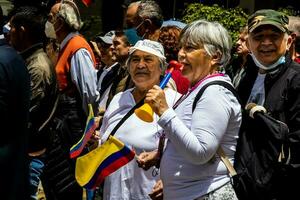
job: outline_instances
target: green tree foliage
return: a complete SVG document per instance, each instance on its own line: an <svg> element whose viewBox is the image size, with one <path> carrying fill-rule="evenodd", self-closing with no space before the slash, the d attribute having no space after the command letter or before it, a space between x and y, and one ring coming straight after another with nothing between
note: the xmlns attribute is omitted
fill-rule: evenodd
<svg viewBox="0 0 300 200"><path fill-rule="evenodd" d="M283 8L282 7L277 10L279 11L286 14L286 15L293 16L299 16L300 15L300 11L299 10L295 10L293 7L287 6L289 7Z"/></svg>
<svg viewBox="0 0 300 200"><path fill-rule="evenodd" d="M84 35L86 39L90 40L94 39L95 36L100 34L100 33L104 34L101 31L101 17L98 15L91 15L87 16L82 16L83 23L83 27L82 28L80 31L80 33Z"/></svg>
<svg viewBox="0 0 300 200"><path fill-rule="evenodd" d="M186 9L184 10L183 21L186 23L190 23L196 20L201 19L205 19L209 21L216 21L222 24L229 32L232 38L234 44L238 37L240 29L246 25L248 16L240 7L226 9L217 5L210 6L204 5L200 3L193 3L188 5Z"/></svg>

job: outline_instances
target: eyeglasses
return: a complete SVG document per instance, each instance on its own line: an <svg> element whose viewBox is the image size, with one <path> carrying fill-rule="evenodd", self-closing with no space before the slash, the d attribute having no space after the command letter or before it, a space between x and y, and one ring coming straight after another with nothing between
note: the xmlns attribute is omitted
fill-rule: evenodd
<svg viewBox="0 0 300 200"><path fill-rule="evenodd" d="M136 25L136 30L137 30L143 25L144 21L144 19L137 27Z"/></svg>

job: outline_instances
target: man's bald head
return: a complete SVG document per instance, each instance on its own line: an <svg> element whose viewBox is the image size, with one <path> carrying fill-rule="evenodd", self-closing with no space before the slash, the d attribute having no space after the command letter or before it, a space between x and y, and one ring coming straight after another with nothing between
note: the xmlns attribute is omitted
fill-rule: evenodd
<svg viewBox="0 0 300 200"><path fill-rule="evenodd" d="M54 15L52 16L57 16L63 19L66 24L68 25L71 30L76 31L80 30L83 24L81 20L79 11L76 5L73 1L68 0L64 0L64 1L54 4L54 5L51 9L50 14Z"/></svg>

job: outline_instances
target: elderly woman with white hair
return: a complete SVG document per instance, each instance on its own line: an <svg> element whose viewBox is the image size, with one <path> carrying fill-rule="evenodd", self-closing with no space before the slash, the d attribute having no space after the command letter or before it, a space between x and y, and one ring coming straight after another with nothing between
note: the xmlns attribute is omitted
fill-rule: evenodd
<svg viewBox="0 0 300 200"><path fill-rule="evenodd" d="M218 148L221 147L231 162L233 162L237 141L239 128L241 123L241 107L237 99L231 91L220 85L210 85L204 92L198 101L196 101L194 111L192 107L196 96L202 87L211 82L217 80L231 84L230 78L221 72L221 68L227 64L230 58L231 40L225 28L216 22L210 22L203 20L199 20L190 24L182 30L180 41L181 48L178 55L179 61L183 66L182 74L190 81L190 85L189 92L180 99L172 109L166 102L167 94L156 85L147 93L145 101L150 104L154 111L159 117L158 124L163 128L165 136L168 140L165 150L162 156L160 166L161 177L163 184L163 191L164 199L169 200L203 199L208 200L230 200L237 199L233 189L230 183L230 178L226 167L217 153ZM140 155L140 162L143 162L143 155Z"/></svg>
<svg viewBox="0 0 300 200"><path fill-rule="evenodd" d="M134 46L130 48L129 55L127 62L128 71L134 83L135 87L119 93L115 95L108 107L104 115L102 124L100 129L101 141L105 141L110 133L116 125L137 102L141 101L152 87L159 84L160 80L166 69L166 59L164 53L163 46L158 42L147 40L140 40ZM154 167L150 170L146 171L138 167L138 164L134 158L133 160L110 175L105 179L104 186L104 193L103 200L133 199L140 200L150 199L149 195L159 176L152 173L157 171ZM157 149L162 128L157 123L158 117L154 114L154 121L149 123L141 120L133 113L117 131L114 136L126 144L129 148L134 149L136 154L146 151L151 151ZM172 89L167 88L163 89L167 97L166 104L171 107L181 95Z"/></svg>

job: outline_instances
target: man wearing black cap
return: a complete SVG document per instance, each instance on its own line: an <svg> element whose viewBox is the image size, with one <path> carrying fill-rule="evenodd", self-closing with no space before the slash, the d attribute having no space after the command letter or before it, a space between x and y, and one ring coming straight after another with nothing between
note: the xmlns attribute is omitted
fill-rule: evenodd
<svg viewBox="0 0 300 200"><path fill-rule="evenodd" d="M248 22L248 30L249 36L247 41L247 45L256 66L248 66L245 77L241 81L239 87L237 88L244 108L247 103L253 103L264 106L270 116L287 124L289 128L288 140L290 145L289 148L290 152L286 152L286 159L290 156L290 160L284 160L290 164L284 176L278 181L274 181L273 185L267 193L268 199L295 199L287 197L297 194L296 186L291 183L300 180L300 168L298 167L300 163L300 65L291 60L287 52L291 44L292 40L288 33L288 17L282 13L272 10L259 10L249 17Z"/></svg>

